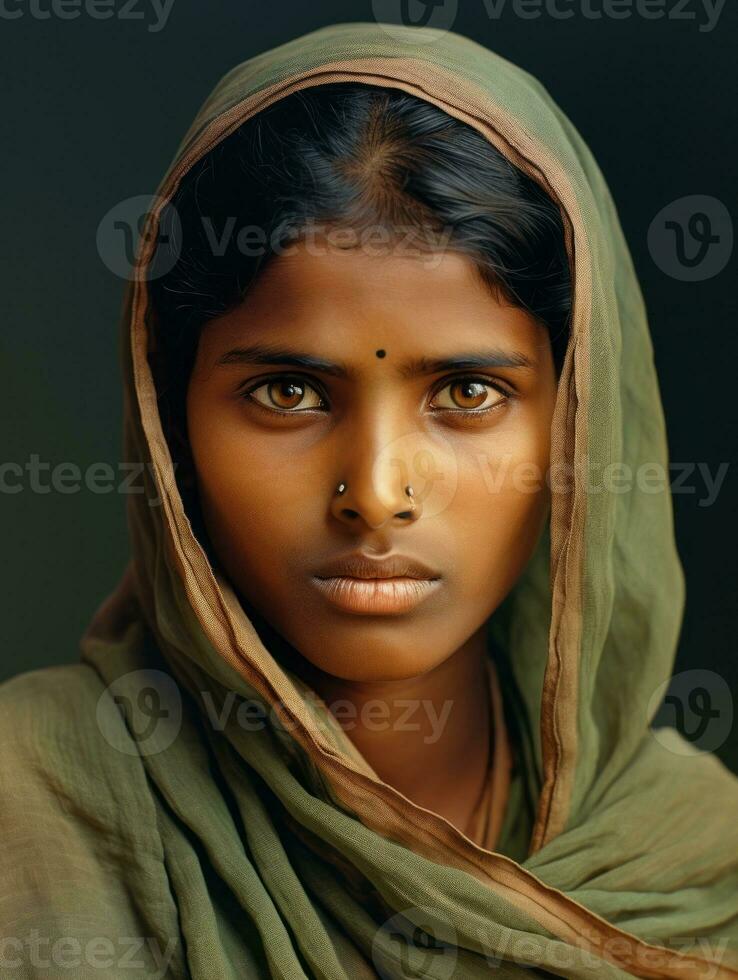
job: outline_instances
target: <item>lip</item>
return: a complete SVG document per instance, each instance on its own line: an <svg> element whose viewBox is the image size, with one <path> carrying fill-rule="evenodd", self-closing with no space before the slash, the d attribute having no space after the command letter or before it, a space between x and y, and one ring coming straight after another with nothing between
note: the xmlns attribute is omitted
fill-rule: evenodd
<svg viewBox="0 0 738 980"><path fill-rule="evenodd" d="M391 578L436 579L440 578L440 573L423 562L413 557L399 553L392 553L380 558L361 552L353 552L338 557L323 564L315 573L320 578L347 577L361 579L384 579Z"/></svg>
<svg viewBox="0 0 738 980"><path fill-rule="evenodd" d="M313 577L312 582L330 603L345 611L362 614L394 614L406 612L420 604L439 587L440 573L423 562L408 555L392 554L380 559L360 552L356 552L325 563Z"/></svg>

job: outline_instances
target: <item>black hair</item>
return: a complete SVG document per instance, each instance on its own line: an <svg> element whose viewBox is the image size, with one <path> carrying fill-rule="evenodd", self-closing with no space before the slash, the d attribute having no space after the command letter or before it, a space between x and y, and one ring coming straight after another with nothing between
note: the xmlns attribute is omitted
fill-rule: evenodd
<svg viewBox="0 0 738 980"><path fill-rule="evenodd" d="M170 212L180 224L179 234L160 235L154 265L167 270L149 282L157 350L152 359L163 424L176 457L186 448L185 397L202 325L238 305L259 273L286 241L294 240L309 223L357 231L382 227L393 237L399 228L416 230L421 249L442 230L445 248L467 255L490 290L529 312L549 330L557 375L567 347L572 289L560 208L539 184L512 163L483 134L429 102L404 91L352 82L314 86L294 92L251 117L187 171L173 197ZM259 241L245 248L240 229L259 229Z"/></svg>

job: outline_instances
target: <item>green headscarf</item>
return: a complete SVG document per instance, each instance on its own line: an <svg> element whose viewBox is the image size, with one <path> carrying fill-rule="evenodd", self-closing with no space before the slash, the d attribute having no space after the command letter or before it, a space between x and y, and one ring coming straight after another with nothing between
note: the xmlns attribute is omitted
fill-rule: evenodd
<svg viewBox="0 0 738 980"><path fill-rule="evenodd" d="M82 640L82 662L25 673L0 686L0 784L2 977L313 978L460 978L545 976L594 977L738 977L738 781L715 756L695 750L673 729L648 729L659 702L653 695L670 677L683 608L684 581L675 546L668 480L646 486L634 478L646 464L668 467L665 427L643 299L611 197L596 163L573 126L534 77L458 33L366 22L328 26L252 58L227 72L198 113L159 188L126 297L121 334L125 392L125 456L143 467L144 493L128 497L132 559L116 591L101 607ZM151 367L155 341L147 319L147 268L156 240L158 215L187 169L249 116L302 86L353 80L405 89L475 127L548 190L563 210L574 277L573 324L553 418L552 471L556 475L550 526L516 587L490 621L490 642L504 650L533 726L529 759L511 794L497 851L480 848L449 823L376 778L320 700L280 664L222 576L209 563L185 513L159 411ZM619 463L634 477L628 492L594 491ZM43 945L33 953L26 938L35 929ZM535 793L533 814L526 816L526 789Z"/></svg>

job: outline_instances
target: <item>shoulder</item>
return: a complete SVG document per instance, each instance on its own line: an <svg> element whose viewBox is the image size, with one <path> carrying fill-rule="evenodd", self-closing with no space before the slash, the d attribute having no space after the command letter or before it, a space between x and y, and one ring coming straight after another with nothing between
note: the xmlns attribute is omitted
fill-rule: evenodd
<svg viewBox="0 0 738 980"><path fill-rule="evenodd" d="M119 814L123 812L143 814L153 819L153 803L140 756L114 701L107 696L104 683L91 665L82 662L27 671L0 684L0 833L53 830L58 834L71 833L74 825L90 827L105 825L112 836L124 830Z"/></svg>
<svg viewBox="0 0 738 980"><path fill-rule="evenodd" d="M122 761L106 751L100 724L101 712L110 713L104 694L105 687L97 672L90 666L81 662L27 671L0 683L0 778L21 767L27 767L28 777L53 769L62 778L73 770L78 771L80 762L103 764L103 760L117 767ZM124 725L121 717L117 724Z"/></svg>
<svg viewBox="0 0 738 980"><path fill-rule="evenodd" d="M728 877L738 888L738 777L713 753L699 750L673 727L662 727L649 730L623 774L604 795L603 803L610 803L611 813L619 813L630 830L630 840L637 853L662 854L664 868L679 868L686 881L692 875L713 874ZM690 842L690 855L701 855L690 864L684 846L686 839Z"/></svg>
<svg viewBox="0 0 738 980"><path fill-rule="evenodd" d="M738 808L738 776L724 764L717 754L699 749L675 728L670 726L650 728L648 738L643 741L642 754L650 761L653 771L662 774L665 768L682 773L688 773L693 777L695 786L706 790L718 787L722 790L725 800L731 800Z"/></svg>
<svg viewBox="0 0 738 980"><path fill-rule="evenodd" d="M106 693L105 685L93 667L82 662L30 671L0 683L0 880L14 885L0 893L0 932L12 935L21 978L39 977L32 960L28 937L38 933L48 942L74 943L78 950L99 950L103 940L114 960L106 976L124 976L115 967L129 954L120 938L145 935L144 926L155 929L154 939L177 935L175 908L170 889L155 802L143 763L115 702Z"/></svg>
<svg viewBox="0 0 738 980"><path fill-rule="evenodd" d="M38 669L22 673L0 683L0 744L4 748L0 757L0 770L6 771L11 767L36 760L40 765L46 756L61 755L73 745L82 745L94 721L95 704L103 689L102 682L91 667L80 663Z"/></svg>
<svg viewBox="0 0 738 980"><path fill-rule="evenodd" d="M83 662L41 668L21 673L0 683L0 727L5 735L12 738L14 732L28 732L45 725L64 726L70 719L70 712L83 705L89 706L95 702L103 690L103 683L92 667Z"/></svg>
<svg viewBox="0 0 738 980"><path fill-rule="evenodd" d="M150 810L151 804L143 764L117 705L108 694L105 684L92 666L81 662L27 671L0 683L0 823L17 807L29 814L34 802L59 816L110 809L123 802L130 808L133 802Z"/></svg>

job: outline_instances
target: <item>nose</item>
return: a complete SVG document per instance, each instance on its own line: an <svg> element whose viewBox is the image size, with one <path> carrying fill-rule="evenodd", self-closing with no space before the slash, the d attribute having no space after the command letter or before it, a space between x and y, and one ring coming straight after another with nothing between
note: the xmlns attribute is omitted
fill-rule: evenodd
<svg viewBox="0 0 738 980"><path fill-rule="evenodd" d="M336 519L353 527L362 522L370 529L376 530L389 523L402 524L417 521L421 513L421 504L410 482L408 461L397 454L384 451L377 454L365 453L355 465L344 468L332 488L331 511Z"/></svg>

